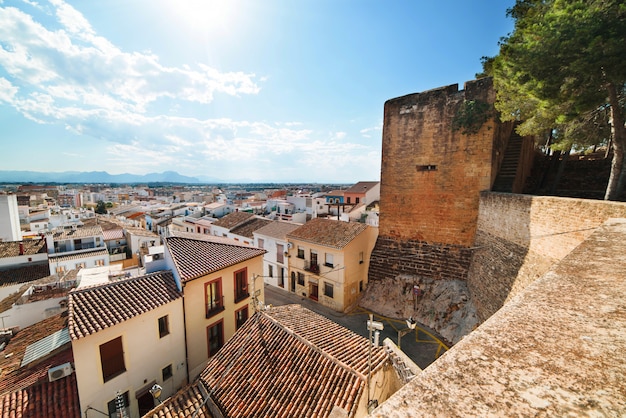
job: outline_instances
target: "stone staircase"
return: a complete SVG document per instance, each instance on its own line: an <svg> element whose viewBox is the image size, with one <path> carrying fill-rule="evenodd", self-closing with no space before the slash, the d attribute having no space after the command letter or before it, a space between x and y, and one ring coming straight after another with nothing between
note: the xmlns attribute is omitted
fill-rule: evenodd
<svg viewBox="0 0 626 418"><path fill-rule="evenodd" d="M503 160L491 191L500 192L504 192L511 193L516 176L523 141L522 137L514 130L511 135L507 144Z"/></svg>

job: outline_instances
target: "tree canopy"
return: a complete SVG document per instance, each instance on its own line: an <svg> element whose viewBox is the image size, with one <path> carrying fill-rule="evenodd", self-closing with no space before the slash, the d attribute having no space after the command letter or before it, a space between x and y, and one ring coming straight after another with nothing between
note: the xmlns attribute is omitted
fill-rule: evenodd
<svg viewBox="0 0 626 418"><path fill-rule="evenodd" d="M597 144L611 140L614 151L609 182L605 198L615 200L623 188L625 173L624 151L626 147L626 130L624 126L624 99L626 91L626 4L621 0L518 0L507 14L515 20L514 31L500 41L500 53L494 58L483 57L484 72L493 76L497 95L495 104L502 120L519 120L518 132L523 135L544 135L549 131L554 131L558 147L564 148Z"/></svg>

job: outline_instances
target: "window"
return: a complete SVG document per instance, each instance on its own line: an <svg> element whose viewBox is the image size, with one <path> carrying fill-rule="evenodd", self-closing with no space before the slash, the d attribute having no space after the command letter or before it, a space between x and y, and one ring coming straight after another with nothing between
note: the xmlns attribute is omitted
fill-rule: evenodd
<svg viewBox="0 0 626 418"><path fill-rule="evenodd" d="M207 326L207 331L208 353L209 357L213 356L222 347L224 343L223 336L223 321L220 321L208 327Z"/></svg>
<svg viewBox="0 0 626 418"><path fill-rule="evenodd" d="M268 268L268 275L269 277L273 277L273 265L269 265Z"/></svg>
<svg viewBox="0 0 626 418"><path fill-rule="evenodd" d="M162 369L162 381L165 381L173 376L172 367L171 363L170 365L169 365Z"/></svg>
<svg viewBox="0 0 626 418"><path fill-rule="evenodd" d="M313 250L312 250L310 252L310 262L312 266L318 264L318 256L317 251Z"/></svg>
<svg viewBox="0 0 626 418"><path fill-rule="evenodd" d="M248 306L246 305L245 307L235 312L236 325L236 329L238 329L245 323L248 318Z"/></svg>
<svg viewBox="0 0 626 418"><path fill-rule="evenodd" d="M85 268L85 263L83 262L79 263L77 263L75 264L75 268L78 269Z"/></svg>
<svg viewBox="0 0 626 418"><path fill-rule="evenodd" d="M248 297L249 295L247 285L247 269L243 269L238 271L234 273L235 289L235 303L236 303Z"/></svg>
<svg viewBox="0 0 626 418"><path fill-rule="evenodd" d="M258 240L258 248L262 248L263 250L264 246L264 240L260 238Z"/></svg>
<svg viewBox="0 0 626 418"><path fill-rule="evenodd" d="M116 418L120 416L118 412L118 407L125 409L127 417L129 413L128 409L130 404L129 399L129 393L128 391L123 394L121 394L112 400L107 403L108 414L110 418Z"/></svg>
<svg viewBox="0 0 626 418"><path fill-rule="evenodd" d="M276 256L278 264L279 263L284 263L284 256L286 253L282 244L277 244L277 251Z"/></svg>
<svg viewBox="0 0 626 418"><path fill-rule="evenodd" d="M355 198L355 203L358 204L360 203L360 198L358 197Z"/></svg>
<svg viewBox="0 0 626 418"><path fill-rule="evenodd" d="M325 253L325 266L332 268L334 266L333 261L333 254L331 253Z"/></svg>
<svg viewBox="0 0 626 418"><path fill-rule="evenodd" d="M361 250L361 252L359 252L359 264L363 264L364 260L364 254Z"/></svg>
<svg viewBox="0 0 626 418"><path fill-rule="evenodd" d="M65 272L65 267L63 266L60 266L56 267L56 272L57 274L61 274Z"/></svg>
<svg viewBox="0 0 626 418"><path fill-rule="evenodd" d="M300 246L298 246L297 251L297 258L303 259L305 258L304 253L304 248Z"/></svg>
<svg viewBox="0 0 626 418"><path fill-rule="evenodd" d="M122 342L122 338L121 336L104 344L100 345L100 353L103 377L104 383L126 371L124 361L124 356Z"/></svg>
<svg viewBox="0 0 626 418"><path fill-rule="evenodd" d="M221 278L205 283L205 292L206 314L206 319L224 310L223 296L222 293Z"/></svg>
<svg viewBox="0 0 626 418"><path fill-rule="evenodd" d="M298 272L297 275L297 280L298 284L304 286L305 282L304 277L305 279L305 277L304 273L300 272Z"/></svg>
<svg viewBox="0 0 626 418"><path fill-rule="evenodd" d="M158 318L159 336L161 338L169 334L169 326L168 315Z"/></svg>
<svg viewBox="0 0 626 418"><path fill-rule="evenodd" d="M104 260L100 259L98 260L96 260L95 263L96 266L104 266Z"/></svg>
<svg viewBox="0 0 626 418"><path fill-rule="evenodd" d="M334 288L333 284L325 282L324 287L324 294L326 297L333 298L334 292Z"/></svg>
<svg viewBox="0 0 626 418"><path fill-rule="evenodd" d="M363 283L364 285L363 280L360 280L359 283L359 292L362 292L364 288Z"/></svg>

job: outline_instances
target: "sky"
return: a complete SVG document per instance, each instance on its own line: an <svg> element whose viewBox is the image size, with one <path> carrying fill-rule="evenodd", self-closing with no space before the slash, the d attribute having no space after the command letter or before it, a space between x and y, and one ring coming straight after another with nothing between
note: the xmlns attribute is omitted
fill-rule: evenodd
<svg viewBox="0 0 626 418"><path fill-rule="evenodd" d="M513 30L513 22L505 13L515 0L108 0L0 0L0 170L24 170L46 172L81 171L106 171L111 174L143 174L170 171L199 178L235 182L319 182L349 183L380 180L383 110L385 100L456 83L461 88L481 70L480 57L496 55L499 39Z"/></svg>

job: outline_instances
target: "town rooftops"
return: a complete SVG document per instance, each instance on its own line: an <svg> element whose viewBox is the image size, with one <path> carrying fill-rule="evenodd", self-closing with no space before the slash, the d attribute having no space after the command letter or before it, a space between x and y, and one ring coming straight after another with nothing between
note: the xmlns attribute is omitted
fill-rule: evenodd
<svg viewBox="0 0 626 418"><path fill-rule="evenodd" d="M64 240L84 238L98 236L102 236L103 232L102 228L98 225L94 226L81 226L61 228L57 228L47 234L52 234L54 241L60 241Z"/></svg>
<svg viewBox="0 0 626 418"><path fill-rule="evenodd" d="M262 227L253 232L257 234L268 236L273 238L285 240L287 234L288 234L301 226L302 225L289 222L273 221L273 222Z"/></svg>
<svg viewBox="0 0 626 418"><path fill-rule="evenodd" d="M341 408L349 414L353 414L361 397L367 391L368 357L369 347L368 340L329 320L298 305L286 305L255 313L210 360L200 377L224 415L232 418L253 416L290 417L312 416L327 417L334 408ZM382 347L372 347L372 371L378 370L388 358Z"/></svg>
<svg viewBox="0 0 626 418"><path fill-rule="evenodd" d="M28 347L55 333L67 328L67 313L62 313L43 320L18 332L6 346L0 357L0 417L30 418L81 417L80 410L76 377L75 373L50 382L47 373L50 368L73 362L73 356L70 344L65 344L50 355L41 358L25 367L20 366Z"/></svg>
<svg viewBox="0 0 626 418"><path fill-rule="evenodd" d="M198 418L213 418L205 401L207 392L203 385L199 380L183 388L149 412L142 417L145 418L185 418L194 416Z"/></svg>
<svg viewBox="0 0 626 418"><path fill-rule="evenodd" d="M361 181L352 186L346 190L345 189L345 193L364 193L370 190L374 187L379 184L379 182L373 181Z"/></svg>
<svg viewBox="0 0 626 418"><path fill-rule="evenodd" d="M342 249L360 234L368 228L366 224L355 222L346 222L321 218L315 218L286 235L288 239L294 239L338 249Z"/></svg>
<svg viewBox="0 0 626 418"><path fill-rule="evenodd" d="M268 219L254 217L248 221L231 229L230 233L249 238L253 238L253 232L271 223L272 221Z"/></svg>
<svg viewBox="0 0 626 418"><path fill-rule="evenodd" d="M237 226L246 222L255 216L253 214L245 212L233 212L221 218L212 224L215 226L225 228L229 230Z"/></svg>
<svg viewBox="0 0 626 418"><path fill-rule="evenodd" d="M41 253L47 253L46 239L42 239L40 240L32 240L14 241L0 242L0 258L16 257L26 255L26 256Z"/></svg>
<svg viewBox="0 0 626 418"><path fill-rule="evenodd" d="M59 262L63 262L73 260L81 260L86 259L92 257L98 257L100 256L105 257L109 257L108 251L104 248L97 248L91 251L84 251L79 253L69 254L63 253L49 254L48 258L50 262L55 263Z"/></svg>
<svg viewBox="0 0 626 418"><path fill-rule="evenodd" d="M200 239L193 239L178 237L169 237L165 239L167 249L172 257L177 271L182 281L185 282L220 270L264 254L265 250L247 246L238 245L207 241Z"/></svg>
<svg viewBox="0 0 626 418"><path fill-rule="evenodd" d="M104 230L103 233L105 242L106 241L118 239L117 240L125 239L124 230L121 228L115 228L117 229L112 229Z"/></svg>
<svg viewBox="0 0 626 418"><path fill-rule="evenodd" d="M74 290L69 295L69 325L70 337L74 340L90 335L171 302L183 296L178 290L171 271L160 271L142 276Z"/></svg>

